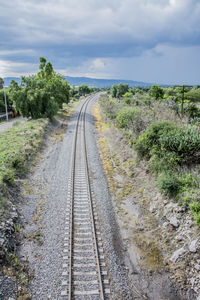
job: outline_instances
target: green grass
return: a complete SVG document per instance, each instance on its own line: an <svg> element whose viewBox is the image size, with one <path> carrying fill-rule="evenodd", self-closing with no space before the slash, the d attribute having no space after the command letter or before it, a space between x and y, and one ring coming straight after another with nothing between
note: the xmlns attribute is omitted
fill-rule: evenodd
<svg viewBox="0 0 200 300"><path fill-rule="evenodd" d="M0 210L5 206L5 193L7 185L13 185L16 178L23 175L27 172L27 163L33 156L33 155L37 150L42 141L43 134L48 122L48 119L41 119L37 120L33 120L18 124L12 128L7 130L0 133Z"/></svg>

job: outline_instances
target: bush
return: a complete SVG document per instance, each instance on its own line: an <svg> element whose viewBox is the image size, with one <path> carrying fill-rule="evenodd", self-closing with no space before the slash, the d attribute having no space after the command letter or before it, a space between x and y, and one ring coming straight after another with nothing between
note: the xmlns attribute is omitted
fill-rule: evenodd
<svg viewBox="0 0 200 300"><path fill-rule="evenodd" d="M3 178L3 182L9 184L7 185L12 185L14 184L15 174L14 170L10 169L8 169L4 171Z"/></svg>
<svg viewBox="0 0 200 300"><path fill-rule="evenodd" d="M158 178L158 187L160 192L165 195L169 197L173 197L177 195L179 191L180 187L180 182L178 177L175 173L163 172L165 173L161 173L161 174Z"/></svg>
<svg viewBox="0 0 200 300"><path fill-rule="evenodd" d="M157 122L152 124L147 130L147 131L140 135L136 143L135 148L141 158L142 157L150 158L151 156L150 152L151 152L153 147L158 146L159 146L160 149L160 137L168 132L173 130L175 127L173 124L166 121L161 121L163 122Z"/></svg>
<svg viewBox="0 0 200 300"><path fill-rule="evenodd" d="M184 207L189 207L190 203L191 203L196 200L197 196L197 192L193 189L189 189L177 196L177 199L179 203L180 204Z"/></svg>
<svg viewBox="0 0 200 300"><path fill-rule="evenodd" d="M192 211L196 224L200 226L200 202L196 201L193 201L190 205L190 207L189 205L191 211Z"/></svg>
<svg viewBox="0 0 200 300"><path fill-rule="evenodd" d="M144 122L141 117L141 112L139 108L130 107L126 107L122 110L118 111L116 121L119 127L122 128L128 129L132 130L137 136L144 128Z"/></svg>
<svg viewBox="0 0 200 300"><path fill-rule="evenodd" d="M199 118L200 116L200 110L196 105L192 103L193 104L188 104L186 108L185 107L185 112L188 116L188 117L193 119L195 118Z"/></svg>
<svg viewBox="0 0 200 300"><path fill-rule="evenodd" d="M170 170L176 170L178 165L180 162L180 158L173 152L165 152L167 151L161 152L160 150L159 154L155 153L153 155L153 150L151 151L150 166L152 171L156 173L158 173L165 170L165 171ZM159 152L157 148L155 152Z"/></svg>
<svg viewBox="0 0 200 300"><path fill-rule="evenodd" d="M103 109L107 117L111 119L115 119L117 115L118 111L120 108L120 103L117 102L113 100L107 100L107 99L100 100L103 102Z"/></svg>
<svg viewBox="0 0 200 300"><path fill-rule="evenodd" d="M182 127L184 128L177 128L173 130L167 132L160 137L159 142L163 151L176 153L179 158L181 163L187 163L193 160L194 160L198 159L197 155L200 150L200 134L197 128L188 128Z"/></svg>

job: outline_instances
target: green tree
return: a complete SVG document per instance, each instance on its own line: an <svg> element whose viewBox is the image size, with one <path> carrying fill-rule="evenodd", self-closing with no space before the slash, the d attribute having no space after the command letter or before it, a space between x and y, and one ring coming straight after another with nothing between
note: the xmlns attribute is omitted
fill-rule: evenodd
<svg viewBox="0 0 200 300"><path fill-rule="evenodd" d="M114 98L118 97L117 96L117 85L112 85L111 92L111 96Z"/></svg>
<svg viewBox="0 0 200 300"><path fill-rule="evenodd" d="M126 92L123 96L124 102L127 104L131 104L131 103L133 100L133 94L130 92Z"/></svg>
<svg viewBox="0 0 200 300"><path fill-rule="evenodd" d="M89 89L91 88L84 84L80 86L79 87L79 93L80 95L84 95L85 97L85 95L90 93L91 90Z"/></svg>
<svg viewBox="0 0 200 300"><path fill-rule="evenodd" d="M69 93L70 87L65 78L55 72L50 62L46 62L46 59L42 57L40 60L39 72L35 76L23 77L21 79L21 84L19 85L14 81L11 82L10 89L10 95L14 103L16 108L22 116L27 117L31 117L35 119L43 117L47 117L51 118L55 115L59 108L62 108L62 103L69 103Z"/></svg>
<svg viewBox="0 0 200 300"><path fill-rule="evenodd" d="M3 77L2 79L0 76L0 89L3 89L4 83Z"/></svg>
<svg viewBox="0 0 200 300"><path fill-rule="evenodd" d="M157 100L160 99L162 99L164 95L164 90L158 85L152 85L151 89L149 91L149 95Z"/></svg>
<svg viewBox="0 0 200 300"><path fill-rule="evenodd" d="M120 83L117 87L117 95L116 95L118 98L123 96L126 92L128 92L129 89L128 84L124 84Z"/></svg>

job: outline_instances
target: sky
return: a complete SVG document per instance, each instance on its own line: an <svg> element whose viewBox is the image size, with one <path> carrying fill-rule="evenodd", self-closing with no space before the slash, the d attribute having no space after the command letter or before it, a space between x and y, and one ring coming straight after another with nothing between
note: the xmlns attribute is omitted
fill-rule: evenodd
<svg viewBox="0 0 200 300"><path fill-rule="evenodd" d="M11 0L0 0L0 77L17 76L33 74L38 71L39 57L43 56L52 63L55 70L63 75L74 76L83 76L97 78L126 79L161 84L200 84L200 0Z"/></svg>

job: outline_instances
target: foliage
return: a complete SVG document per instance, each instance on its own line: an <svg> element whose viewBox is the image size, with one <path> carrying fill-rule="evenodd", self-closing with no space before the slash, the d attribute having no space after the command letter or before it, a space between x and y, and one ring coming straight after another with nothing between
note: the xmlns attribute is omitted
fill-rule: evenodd
<svg viewBox="0 0 200 300"><path fill-rule="evenodd" d="M122 128L129 129L133 131L137 134L141 132L144 128L144 124L142 119L141 116L141 112L139 108L131 107L124 107L123 109L118 111L116 121L119 127Z"/></svg>
<svg viewBox="0 0 200 300"><path fill-rule="evenodd" d="M139 136L138 140L136 142L135 148L137 151L140 157L143 157L150 158L152 149L156 146L158 146L160 149L160 144L159 140L161 136L166 134L167 132L172 130L174 129L174 125L166 121L161 121L163 122L158 122L151 124L151 125L143 134Z"/></svg>
<svg viewBox="0 0 200 300"><path fill-rule="evenodd" d="M0 113L5 113L5 101L4 94L4 90L0 90ZM12 102L10 99L10 97L8 93L8 90L6 90L6 94L7 106L8 110L11 110Z"/></svg>
<svg viewBox="0 0 200 300"><path fill-rule="evenodd" d="M37 147L41 140L42 135L46 126L47 122L46 120L38 120L36 121L29 121L21 124L10 129L0 133L0 137L1 141L0 146L0 185L2 181L13 182L13 176L16 175L23 174L25 169L25 160L30 159L30 155L35 148Z"/></svg>
<svg viewBox="0 0 200 300"><path fill-rule="evenodd" d="M120 83L119 85L113 85L111 89L111 93L112 97L116 98L120 98L121 97L127 92L128 92L129 89L128 84L124 84Z"/></svg>
<svg viewBox="0 0 200 300"><path fill-rule="evenodd" d="M196 223L196 224L200 226L200 202L196 201L193 201L190 205L190 207L189 205L191 211L192 211L194 218L194 219Z"/></svg>
<svg viewBox="0 0 200 300"><path fill-rule="evenodd" d="M2 79L0 76L0 90L3 89L4 83L3 77Z"/></svg>
<svg viewBox="0 0 200 300"><path fill-rule="evenodd" d="M84 95L85 96L87 94L91 93L93 91L92 88L88 87L89 86L82 84L84 85L79 86L78 90L80 95Z"/></svg>
<svg viewBox="0 0 200 300"><path fill-rule="evenodd" d="M133 94L131 92L127 92L123 95L123 99L126 105L127 103L128 105L132 103L130 102L133 102Z"/></svg>
<svg viewBox="0 0 200 300"><path fill-rule="evenodd" d="M80 97L79 94L79 89L74 86L76 85L72 85L71 89L70 90L70 97L73 98L78 99Z"/></svg>
<svg viewBox="0 0 200 300"><path fill-rule="evenodd" d="M105 103L103 105L104 114L105 113L107 117L111 119L115 119L119 110L121 106L119 102L118 104L115 100L107 100L106 98L102 97L101 98L101 103Z"/></svg>
<svg viewBox="0 0 200 300"><path fill-rule="evenodd" d="M62 103L69 103L69 93L70 87L66 80L60 75L54 72L53 68L50 62L46 62L46 58L40 57L40 65L39 67L40 71L36 75L27 77L22 77L21 84L19 85L14 81L11 82L10 91L10 95L15 104L16 109L20 111L21 115L25 117L31 117L35 119L43 117L48 117L50 118L55 115L59 108L62 108Z"/></svg>
<svg viewBox="0 0 200 300"><path fill-rule="evenodd" d="M197 160L199 159L197 155L200 150L200 133L197 128L193 127L184 127L180 128L176 128L163 134L160 137L159 141L161 148L162 151L174 153L180 158L182 164L183 163L188 163L191 161Z"/></svg>
<svg viewBox="0 0 200 300"><path fill-rule="evenodd" d="M193 103L188 104L185 108L185 112L187 116L188 115L189 118L192 119L196 118L200 118L200 109Z"/></svg>
<svg viewBox="0 0 200 300"><path fill-rule="evenodd" d="M176 196L179 191L180 187L180 182L178 177L175 173L169 172L162 172L158 178L158 187L160 192L169 197L173 197Z"/></svg>
<svg viewBox="0 0 200 300"><path fill-rule="evenodd" d="M164 90L158 85L152 85L151 89L149 91L149 95L157 100L160 98L161 99L163 98L164 94Z"/></svg>
<svg viewBox="0 0 200 300"><path fill-rule="evenodd" d="M200 88L193 88L191 89L187 92L185 94L185 99L189 100L190 103L195 103L200 102Z"/></svg>

